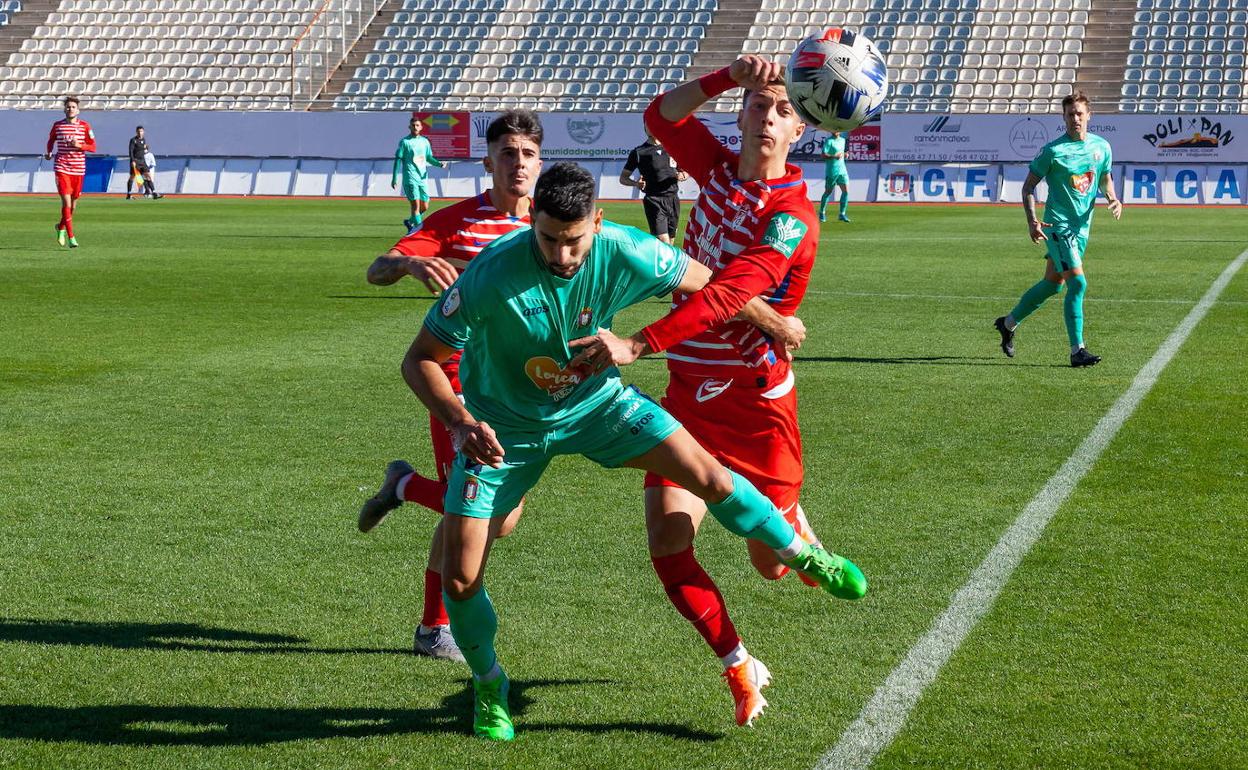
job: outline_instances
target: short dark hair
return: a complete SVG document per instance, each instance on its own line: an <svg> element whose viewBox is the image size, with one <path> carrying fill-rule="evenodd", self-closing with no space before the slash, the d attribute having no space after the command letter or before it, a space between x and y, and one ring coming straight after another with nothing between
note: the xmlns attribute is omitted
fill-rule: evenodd
<svg viewBox="0 0 1248 770"><path fill-rule="evenodd" d="M79 97L74 96L66 96L63 101L63 106L67 106L71 102L76 105L80 105Z"/></svg>
<svg viewBox="0 0 1248 770"><path fill-rule="evenodd" d="M494 119L487 128L486 135L487 144L492 144L508 135L521 135L530 138L540 147L543 141L544 133L540 119L536 113L527 109L509 109Z"/></svg>
<svg viewBox="0 0 1248 770"><path fill-rule="evenodd" d="M136 127L136 132L139 130L143 130L145 126L139 125L137 126Z"/></svg>
<svg viewBox="0 0 1248 770"><path fill-rule="evenodd" d="M535 214L543 213L562 222L577 222L593 216L595 201L595 179L589 171L573 162L564 161L553 165L538 178L533 195L533 210Z"/></svg>
<svg viewBox="0 0 1248 770"><path fill-rule="evenodd" d="M1063 114L1066 108L1075 104L1081 102L1091 111L1091 106L1089 98L1083 91L1079 90L1072 93L1063 98L1061 103Z"/></svg>

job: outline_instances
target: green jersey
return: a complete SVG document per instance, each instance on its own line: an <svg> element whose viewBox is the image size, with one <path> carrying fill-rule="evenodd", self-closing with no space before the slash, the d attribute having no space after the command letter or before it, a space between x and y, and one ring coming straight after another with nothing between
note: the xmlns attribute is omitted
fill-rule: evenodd
<svg viewBox="0 0 1248 770"><path fill-rule="evenodd" d="M580 270L567 280L549 271L531 228L522 228L492 242L473 259L458 280L428 312L423 325L444 344L463 351L460 374L465 402L473 416L496 427L530 432L547 431L562 427L589 413L620 392L619 371L615 367L599 372L567 367L577 351L569 348L567 341L596 333L599 328L610 328L615 313L645 299L671 293L687 273L688 258L682 251L636 229L604 221Z"/></svg>
<svg viewBox="0 0 1248 770"><path fill-rule="evenodd" d="M1087 238L1089 232L1097 193L1102 177L1110 173L1112 162L1111 146L1101 137L1089 133L1083 141L1077 140L1065 134L1046 145L1030 165L1030 171L1047 182L1048 189L1043 220L1052 223L1054 232Z"/></svg>
<svg viewBox="0 0 1248 770"><path fill-rule="evenodd" d="M823 141L823 152L825 156L825 173L827 177L847 176L847 168L844 156L846 144L846 138L843 134L839 137L830 136ZM826 155L843 154L841 158L827 158Z"/></svg>
<svg viewBox="0 0 1248 770"><path fill-rule="evenodd" d="M441 168L445 165L433 156L430 143L425 137L408 135L400 141L395 154L392 175L392 186L397 185L400 178L400 172L405 181L414 181L422 184L428 175L428 168L430 164Z"/></svg>

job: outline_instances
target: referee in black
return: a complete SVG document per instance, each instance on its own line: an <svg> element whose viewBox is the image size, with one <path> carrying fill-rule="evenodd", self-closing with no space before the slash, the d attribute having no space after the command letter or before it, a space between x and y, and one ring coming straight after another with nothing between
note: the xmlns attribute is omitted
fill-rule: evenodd
<svg viewBox="0 0 1248 770"><path fill-rule="evenodd" d="M127 190L126 199L131 200L135 177L141 175L143 179L144 194L150 194L153 199L164 197L156 192L146 157L150 150L145 138L145 132L143 126L136 126L136 135L130 138L129 145L130 174L127 180Z"/></svg>
<svg viewBox="0 0 1248 770"><path fill-rule="evenodd" d="M619 177L620 183L626 186L639 188L644 194L643 205L651 234L657 237L665 243L671 244L676 235L679 217L679 182L687 179L687 174L676 166L675 162L656 139L647 130L647 141L631 151ZM634 180L632 173L639 170L640 178Z"/></svg>

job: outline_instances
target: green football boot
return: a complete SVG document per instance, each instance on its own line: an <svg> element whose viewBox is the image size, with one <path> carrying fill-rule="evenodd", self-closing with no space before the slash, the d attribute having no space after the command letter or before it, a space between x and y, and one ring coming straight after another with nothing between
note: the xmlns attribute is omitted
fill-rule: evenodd
<svg viewBox="0 0 1248 770"><path fill-rule="evenodd" d="M510 741L514 739L514 729L510 716L508 703L509 680L504 672L500 676L489 682L481 682L474 677L474 734L491 740L502 741Z"/></svg>
<svg viewBox="0 0 1248 770"><path fill-rule="evenodd" d="M71 248L77 248L79 245L75 237L68 237L68 246Z"/></svg>
<svg viewBox="0 0 1248 770"><path fill-rule="evenodd" d="M868 586L867 580L859 568L849 560L830 552L819 546L807 544L798 555L789 560L781 560L790 568L814 580L826 591L836 597L849 600L858 600L866 594Z"/></svg>
<svg viewBox="0 0 1248 770"><path fill-rule="evenodd" d="M56 228L57 241L60 246L67 246L67 233L65 229L61 228Z"/></svg>

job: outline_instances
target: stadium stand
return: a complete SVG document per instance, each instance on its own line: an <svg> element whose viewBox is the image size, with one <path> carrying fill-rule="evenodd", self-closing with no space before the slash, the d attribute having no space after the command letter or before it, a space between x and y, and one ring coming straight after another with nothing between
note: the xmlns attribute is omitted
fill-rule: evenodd
<svg viewBox="0 0 1248 770"><path fill-rule="evenodd" d="M1139 0L1135 15L1119 107L1122 112L1210 112L1240 113L1244 107L1244 78L1246 47L1248 36L1248 4L1240 0L1215 0L1203 2L1188 0Z"/></svg>
<svg viewBox="0 0 1248 770"><path fill-rule="evenodd" d="M90 109L161 108L401 110L494 109L504 104L559 111L636 111L661 90L730 59L734 50L783 58L801 37L826 25L854 28L873 38L887 57L892 81L889 111L1048 113L1075 87L1090 93L1099 112L1244 112L1248 107L1244 92L1248 0L822 0L511 0L461 0L453 5L417 0L114 0L0 0L0 108L51 108L67 92L84 97ZM723 97L711 107L732 112L737 101Z"/></svg>
<svg viewBox="0 0 1248 770"><path fill-rule="evenodd" d="M20 0L0 0L0 27L8 24L12 15L22 10L22 8Z"/></svg>
<svg viewBox="0 0 1248 770"><path fill-rule="evenodd" d="M502 99L545 110L624 111L642 109L662 88L681 81L711 20L716 0L643 0L628 5L606 2L595 5L572 0L523 0L506 4L501 0L468 0L454 10L431 10L423 0L404 0L404 6L334 103L338 108L365 109L426 108L493 109Z"/></svg>

